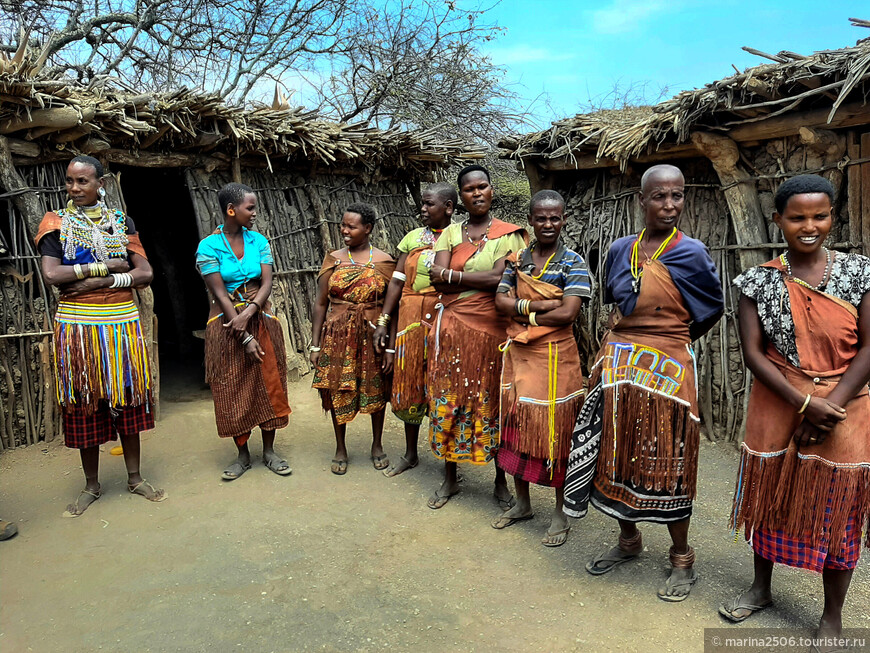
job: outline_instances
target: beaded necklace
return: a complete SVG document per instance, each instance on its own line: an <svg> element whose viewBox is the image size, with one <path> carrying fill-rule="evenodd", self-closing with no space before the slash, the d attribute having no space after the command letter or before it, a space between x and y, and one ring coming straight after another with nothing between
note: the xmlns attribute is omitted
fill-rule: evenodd
<svg viewBox="0 0 870 653"><path fill-rule="evenodd" d="M645 234L646 229L643 229L633 244L630 257L630 271L633 278L632 287L633 292L638 293L640 289L640 280L642 273L642 269L639 264L638 258L638 252L641 240ZM647 261L654 261L663 253L667 246L677 233L675 226L670 234L661 244L652 257L648 257Z"/></svg>
<svg viewBox="0 0 870 653"><path fill-rule="evenodd" d="M533 279L541 279L550 263L555 255L556 251L555 249L554 251L546 261L540 271L538 275L531 275ZM534 262L532 258L533 264ZM557 248L558 251L558 245Z"/></svg>
<svg viewBox="0 0 870 653"><path fill-rule="evenodd" d="M827 248L824 248L826 253L826 266L821 281L817 286L813 286L801 279L794 276L791 267L789 260L787 256L787 252L783 252L780 257L781 262L785 266L787 274L794 282L807 288L819 291L826 286L831 267L832 259L831 251Z"/></svg>
<svg viewBox="0 0 870 653"><path fill-rule="evenodd" d="M479 241L474 242L468 232L467 226L470 220L466 219L462 224L463 232L469 243L475 246L479 250L488 242L490 229L492 224L492 219L491 217L485 232Z"/></svg>
<svg viewBox="0 0 870 653"><path fill-rule="evenodd" d="M369 251L369 258L367 264L362 264L355 261L354 260L351 253L350 247L347 248L348 257L352 265L364 265L365 267L369 267L372 265L373 257L373 247L370 242Z"/></svg>
<svg viewBox="0 0 870 653"><path fill-rule="evenodd" d="M420 243L426 245L433 246L437 240L439 235L443 232L443 229L433 229L427 226L422 233L419 238Z"/></svg>
<svg viewBox="0 0 870 653"><path fill-rule="evenodd" d="M64 248L64 256L69 260L75 260L77 246L90 250L95 260L103 262L112 257L124 257L127 253L126 247L129 242L126 231L126 219L123 212L115 210L110 213L103 202L99 202L93 207L78 207L70 200L66 208L57 212L61 219L60 240ZM88 211L100 211L95 219L88 217Z"/></svg>

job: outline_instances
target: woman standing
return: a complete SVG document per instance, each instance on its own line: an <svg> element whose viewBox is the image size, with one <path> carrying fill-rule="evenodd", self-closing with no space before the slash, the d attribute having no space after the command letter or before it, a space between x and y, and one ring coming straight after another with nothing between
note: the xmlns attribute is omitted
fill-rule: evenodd
<svg viewBox="0 0 870 653"><path fill-rule="evenodd" d="M670 549L671 574L657 595L664 601L684 601L697 578L693 568L695 552L688 544L688 529L695 494L700 422L698 417L695 361L691 343L715 325L723 311L723 297L716 269L705 245L682 234L676 227L684 205L684 178L679 169L669 165L656 165L642 176L640 198L646 228L638 235L619 239L610 247L605 268L605 301L617 304L593 369L592 387L575 427L565 486L565 513L577 517L585 516L591 480L592 505L620 522L619 544L586 564L587 572L598 576L639 555L644 548L637 522L648 521L667 524L673 545Z"/></svg>
<svg viewBox="0 0 870 653"><path fill-rule="evenodd" d="M70 199L66 208L45 214L35 239L41 255L43 278L60 291L55 323L53 344L57 395L61 407L66 447L79 449L87 485L63 515L77 518L102 495L98 478L100 445L120 436L128 478L128 491L154 501L163 501L168 495L141 478L139 432L154 428L149 360L131 288L146 288L152 280L153 273L132 220L118 210L109 210L104 201L103 168L98 159L80 155L71 160L66 173L66 189Z"/></svg>
<svg viewBox="0 0 870 653"><path fill-rule="evenodd" d="M477 165L464 168L458 175L460 198L468 213L468 219L445 228L435 246L436 257L429 274L434 286L441 295L439 312L429 338L430 445L435 456L445 460L445 477L441 486L428 501L429 508L442 508L459 490L456 463L486 464L495 457L499 439L499 390L501 367L500 345L504 340L509 320L496 312L494 295L504 270L507 256L527 245L527 235L521 227L494 219L490 214L493 192L488 171ZM507 487L504 471L496 468L495 496L504 510L509 509L515 503Z"/></svg>
<svg viewBox="0 0 870 653"><path fill-rule="evenodd" d="M774 220L787 242L787 251L776 259L749 270L734 281L740 289L739 322L745 360L754 377L748 407L745 435L731 521L734 528L744 527L753 544L755 577L750 589L721 607L720 614L737 623L772 603L771 578L775 562L821 573L826 601L817 632L820 637L841 635L843 603L861 551L861 532L870 533L870 401L867 384L870 379L870 258L828 250L823 244L832 227L834 191L827 179L814 175L800 175L783 183L776 194Z"/></svg>
<svg viewBox="0 0 870 653"><path fill-rule="evenodd" d="M346 246L326 255L319 276L317 297L313 312L310 360L315 369L313 387L320 391L323 408L331 413L336 441L336 450L330 470L338 476L347 473L348 457L345 440L346 426L359 412L371 415L372 435L371 459L376 470L385 469L390 464L381 444L386 403L391 393L382 358L375 352L373 340L375 322L385 323L381 317L383 299L396 263L387 253L373 247L369 240L376 220L375 209L366 203L354 203L346 209L341 221L341 233Z"/></svg>
<svg viewBox="0 0 870 653"><path fill-rule="evenodd" d="M380 321L387 323L377 327L375 334L375 348L378 353L384 353L385 371L393 373L391 403L392 411L405 425L406 451L397 464L384 471L384 476L393 477L417 466L419 460L417 450L420 425L429 408L425 390L426 368L426 339L433 322L438 296L430 281L429 268L434 258L433 246L440 234L450 223L458 200L455 188L445 181L430 185L422 194L421 215L424 226L408 233L398 245L400 255L387 292ZM398 317L391 331L387 326L398 304Z"/></svg>
<svg viewBox="0 0 870 653"><path fill-rule="evenodd" d="M555 488L556 507L549 527L542 541L545 546L556 547L565 543L570 527L563 509L563 488L572 430L586 393L577 344L574 338L573 327L584 299L591 296L590 278L583 258L563 245L559 239L564 223L564 200L556 191L542 189L531 198L529 221L536 237L530 247L510 256L495 299L499 313L512 318L504 351L501 396L501 439L496 466L514 476L517 504L493 522L493 528L500 529L533 517L529 489L531 483Z"/></svg>
<svg viewBox="0 0 870 653"><path fill-rule="evenodd" d="M253 428L259 425L263 440L263 461L267 468L282 477L293 473L288 464L274 449L275 431L288 425L290 410L287 399L286 354L279 321L269 313L273 262L268 239L251 229L256 218L256 197L251 187L238 183L229 183L218 193L218 200L225 222L215 233L202 240L197 248L196 263L208 290L211 301L205 341L206 379L212 390L218 436L233 438L238 450L238 457L222 474L223 480L235 480L251 468L251 456L247 444Z"/></svg>

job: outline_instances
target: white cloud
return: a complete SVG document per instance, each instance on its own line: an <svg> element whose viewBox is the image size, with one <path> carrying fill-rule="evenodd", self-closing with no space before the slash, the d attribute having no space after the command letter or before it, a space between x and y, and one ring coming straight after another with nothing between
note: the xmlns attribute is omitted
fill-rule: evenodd
<svg viewBox="0 0 870 653"><path fill-rule="evenodd" d="M494 64L507 66L511 65L541 61L560 61L570 59L574 57L574 53L570 52L554 52L546 48L536 47L526 44L519 44L514 46L490 49L488 52Z"/></svg>
<svg viewBox="0 0 870 653"><path fill-rule="evenodd" d="M672 12L678 3L673 1L659 0L614 0L609 6L592 12L592 25L596 33L613 34L628 32L640 27L644 20L653 14L660 11Z"/></svg>

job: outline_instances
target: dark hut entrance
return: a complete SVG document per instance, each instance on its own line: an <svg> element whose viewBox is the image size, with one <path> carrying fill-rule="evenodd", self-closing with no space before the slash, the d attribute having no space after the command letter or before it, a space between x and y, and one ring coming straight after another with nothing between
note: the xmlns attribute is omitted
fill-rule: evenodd
<svg viewBox="0 0 870 653"><path fill-rule="evenodd" d="M154 270L153 292L155 313L158 323L157 339L159 346L160 381L163 392L183 388L200 388L203 380L204 342L198 335L205 327L208 311L207 296L204 285L195 267L195 252L200 238L194 211L182 168L153 168L113 165L113 171L119 174L121 187L127 212L135 222Z"/></svg>

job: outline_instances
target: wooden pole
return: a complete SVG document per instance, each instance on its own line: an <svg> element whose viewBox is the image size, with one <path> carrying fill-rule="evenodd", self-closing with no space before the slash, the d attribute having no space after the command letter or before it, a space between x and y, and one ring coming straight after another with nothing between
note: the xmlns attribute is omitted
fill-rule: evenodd
<svg viewBox="0 0 870 653"><path fill-rule="evenodd" d="M864 255L870 255L870 163L860 164L861 174L861 237ZM870 156L870 133L862 133L860 140L862 157Z"/></svg>
<svg viewBox="0 0 870 653"><path fill-rule="evenodd" d="M847 167L847 208L849 216L849 241L855 243L862 241L862 213L861 166L857 165ZM861 158L861 149L860 136L852 130L847 137L847 153L849 158L853 160ZM853 248L853 252L860 253L864 248Z"/></svg>
<svg viewBox="0 0 870 653"><path fill-rule="evenodd" d="M7 192L17 191L27 189L28 185L15 168L9 143L5 136L0 136L0 186ZM28 229L28 235L32 236L36 234L43 215L39 202L35 193L29 191L19 194L13 195L11 199L26 222Z"/></svg>
<svg viewBox="0 0 870 653"><path fill-rule="evenodd" d="M735 141L723 136L702 132L694 132L691 139L697 147L711 162L723 186L729 186L723 191L728 205L738 244L743 245L751 245L768 241L767 229L754 181L750 179L750 175L739 166L739 150ZM738 251L741 270L764 263L768 258L768 252L764 250L747 249Z"/></svg>

